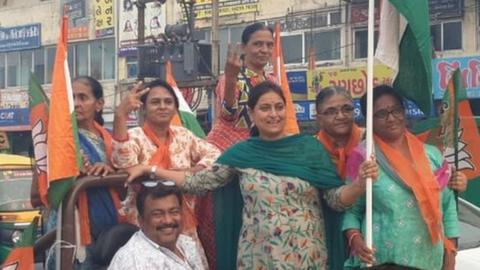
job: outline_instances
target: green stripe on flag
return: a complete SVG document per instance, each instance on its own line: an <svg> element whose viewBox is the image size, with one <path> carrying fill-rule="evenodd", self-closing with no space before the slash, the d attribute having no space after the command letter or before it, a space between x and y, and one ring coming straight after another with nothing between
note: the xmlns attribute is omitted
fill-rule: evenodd
<svg viewBox="0 0 480 270"><path fill-rule="evenodd" d="M51 182L48 191L48 200L50 204L54 209L58 208L58 207L67 193L70 189L70 188L73 183L74 178L67 178L69 179L64 179L58 180Z"/></svg>
<svg viewBox="0 0 480 270"><path fill-rule="evenodd" d="M431 45L431 39L429 17L428 0L388 0L406 20L408 24L403 35L400 43L399 60L399 71L394 82L394 87L400 91L406 97L414 101L418 106L426 115L430 115L432 108L432 72L431 59L433 51Z"/></svg>
<svg viewBox="0 0 480 270"><path fill-rule="evenodd" d="M191 113L183 111L179 111L180 116L183 126L189 130L196 135L196 136L200 138L204 138L206 136L204 131L203 130L196 117Z"/></svg>

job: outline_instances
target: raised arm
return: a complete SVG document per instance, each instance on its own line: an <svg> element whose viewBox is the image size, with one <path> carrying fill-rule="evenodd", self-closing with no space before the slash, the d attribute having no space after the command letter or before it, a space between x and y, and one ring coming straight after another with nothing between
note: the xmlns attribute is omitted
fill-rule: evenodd
<svg viewBox="0 0 480 270"><path fill-rule="evenodd" d="M227 53L227 59L224 72L225 76L224 98L225 106L228 108L232 108L236 106L236 101L235 92L237 82L237 78L239 73L242 66L241 54L240 49L240 45L238 44L234 45L230 44L229 43Z"/></svg>
<svg viewBox="0 0 480 270"><path fill-rule="evenodd" d="M126 122L127 122L129 113L137 110L141 108L142 104L140 100L141 96L142 96L149 91L149 88L143 88L143 83L139 81L133 88L122 100L119 106L116 108L114 116L113 133L113 138L118 141L124 141L128 139L128 130Z"/></svg>

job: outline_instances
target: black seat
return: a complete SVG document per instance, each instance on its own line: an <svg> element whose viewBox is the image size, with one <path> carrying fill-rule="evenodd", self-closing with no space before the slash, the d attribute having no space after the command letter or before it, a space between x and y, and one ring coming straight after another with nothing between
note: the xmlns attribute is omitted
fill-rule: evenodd
<svg viewBox="0 0 480 270"><path fill-rule="evenodd" d="M94 262L99 265L104 266L108 266L116 252L124 245L125 245L134 233L138 231L138 227L134 225L125 223L121 223L116 225L110 229L101 233L100 233L99 237L95 240L92 248L93 258Z"/></svg>

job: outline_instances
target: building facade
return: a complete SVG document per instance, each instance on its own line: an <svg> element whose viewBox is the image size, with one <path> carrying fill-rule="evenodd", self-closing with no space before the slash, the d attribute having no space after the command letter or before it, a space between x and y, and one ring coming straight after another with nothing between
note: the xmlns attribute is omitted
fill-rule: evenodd
<svg viewBox="0 0 480 270"><path fill-rule="evenodd" d="M105 116L107 123L111 123L113 109L128 85L137 78L138 70L136 47L138 36L137 9L133 0L1 0L0 8L0 131L16 134L8 138L28 136L28 81L30 72L34 72L48 93L50 88L53 64L61 17L68 14L70 26L69 63L72 76L89 75L100 80L104 86L106 103ZM301 120L313 120L314 114L310 102L320 87L331 84L342 85L351 90L354 97L362 96L366 83L365 71L367 48L367 0L220 0L220 56L220 69L223 70L228 43L240 42L241 32L246 25L256 21L271 25L281 23L283 49L292 91L297 102L297 114ZM461 67L465 77L469 94L472 99L480 98L480 52L480 37L479 0L430 0L431 35L436 57L433 64L433 92L436 99L441 97L443 84L453 67ZM163 34L165 25L185 22L185 15L178 1L167 1L161 6L157 0L147 4L145 14L145 30L146 42L152 42ZM209 42L211 38L211 0L195 0L195 38ZM389 82L389 71L381 65L375 65L376 83ZM309 51L315 51L316 72L307 72ZM207 106L206 95L192 100ZM14 140L10 145L25 145ZM380 17L376 9L376 18Z"/></svg>

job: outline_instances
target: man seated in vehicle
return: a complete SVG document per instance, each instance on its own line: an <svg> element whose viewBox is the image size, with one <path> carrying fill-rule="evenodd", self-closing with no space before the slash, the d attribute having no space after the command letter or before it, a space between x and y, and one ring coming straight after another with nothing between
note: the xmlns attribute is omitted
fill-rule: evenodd
<svg viewBox="0 0 480 270"><path fill-rule="evenodd" d="M136 201L140 230L133 235L130 239L115 255L108 269L110 270L153 269L174 269L203 270L204 268L195 242L188 236L181 234L183 223L181 208L182 200L181 192L173 182L157 180L142 182L142 189L138 194Z"/></svg>

